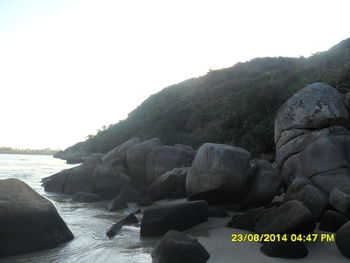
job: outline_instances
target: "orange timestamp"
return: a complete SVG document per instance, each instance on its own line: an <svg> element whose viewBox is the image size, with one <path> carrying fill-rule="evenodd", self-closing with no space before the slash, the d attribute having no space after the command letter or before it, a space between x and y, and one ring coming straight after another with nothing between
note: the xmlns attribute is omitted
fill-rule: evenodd
<svg viewBox="0 0 350 263"><path fill-rule="evenodd" d="M231 241L234 242L290 242L319 242L317 241L326 242L334 242L335 240L335 234L319 234L315 233L305 234L251 234L253 233L245 234L235 234L235 233L231 235Z"/></svg>

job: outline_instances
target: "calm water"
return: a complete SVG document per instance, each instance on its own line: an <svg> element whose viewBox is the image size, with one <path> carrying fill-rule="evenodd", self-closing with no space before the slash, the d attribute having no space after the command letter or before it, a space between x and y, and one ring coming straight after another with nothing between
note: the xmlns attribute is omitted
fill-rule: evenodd
<svg viewBox="0 0 350 263"><path fill-rule="evenodd" d="M151 262L150 253L155 244L155 240L140 240L139 226L124 226L116 237L109 239L105 234L106 230L118 220L127 214L128 210L117 213L113 213L105 211L105 203L84 204L73 201L68 197L62 195L44 192L43 188L41 185L41 179L64 169L75 166L66 164L63 160L56 159L51 156L31 155L0 154L0 179L13 178L19 179L27 183L36 191L53 202L61 216L75 236L74 240L62 245L57 248L19 256L11 257L0 260L0 262L72 262L101 262L105 263L109 262L124 263L142 263Z"/></svg>

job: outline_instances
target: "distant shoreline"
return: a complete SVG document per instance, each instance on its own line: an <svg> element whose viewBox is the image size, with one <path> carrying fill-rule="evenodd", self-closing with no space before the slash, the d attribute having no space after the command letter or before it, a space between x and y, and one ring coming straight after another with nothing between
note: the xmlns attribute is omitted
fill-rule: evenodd
<svg viewBox="0 0 350 263"><path fill-rule="evenodd" d="M8 147L0 147L0 154L19 154L38 155L53 155L59 151L60 150L52 150L48 148L44 149L15 149Z"/></svg>

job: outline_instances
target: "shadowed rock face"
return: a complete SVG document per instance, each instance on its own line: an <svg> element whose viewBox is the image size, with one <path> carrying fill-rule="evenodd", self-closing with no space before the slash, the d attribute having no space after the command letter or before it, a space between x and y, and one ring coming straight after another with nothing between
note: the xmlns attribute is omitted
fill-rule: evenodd
<svg viewBox="0 0 350 263"><path fill-rule="evenodd" d="M275 121L276 160L287 192L285 201L296 199L304 203L312 212L316 218L320 218L327 207L328 197L333 189L337 188L346 193L350 193L350 132L345 125L349 123L350 114L346 105L347 101L345 96L329 85L322 83L314 83L299 91L293 96L279 109ZM301 183L302 176L307 183Z"/></svg>
<svg viewBox="0 0 350 263"><path fill-rule="evenodd" d="M245 174L249 166L249 162L251 157L250 153L246 149L220 144L206 143L200 147L197 153L190 169L187 175L186 182L186 188L187 196L189 200L203 199L211 203L232 202L236 202L237 203L241 201L246 188L247 178Z"/></svg>
<svg viewBox="0 0 350 263"><path fill-rule="evenodd" d="M74 239L73 235L64 222L51 202L38 194L22 181L15 179L9 179L5 180L0 180L0 257L32 252L40 250L53 248L62 243Z"/></svg>
<svg viewBox="0 0 350 263"><path fill-rule="evenodd" d="M157 263L179 263L177 262L186 263L205 263L209 259L210 255L200 243L194 238L189 235L176 231L172 230L165 234L163 238L161 239L152 253L152 262Z"/></svg>

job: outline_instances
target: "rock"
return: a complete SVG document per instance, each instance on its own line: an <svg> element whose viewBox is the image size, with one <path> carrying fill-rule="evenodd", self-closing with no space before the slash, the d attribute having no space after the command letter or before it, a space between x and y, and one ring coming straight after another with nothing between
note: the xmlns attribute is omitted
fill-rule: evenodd
<svg viewBox="0 0 350 263"><path fill-rule="evenodd" d="M349 245L350 241L350 222L346 222L336 233L336 244L341 253L346 257L350 258L350 249Z"/></svg>
<svg viewBox="0 0 350 263"><path fill-rule="evenodd" d="M328 195L332 192L333 189L337 189L345 193L350 194L350 168L340 168L334 170L321 173L315 175L310 179L313 183L315 186Z"/></svg>
<svg viewBox="0 0 350 263"><path fill-rule="evenodd" d="M45 191L52 192L57 192L72 195L79 192L85 192L89 193L93 192L94 187L92 177L95 169L100 163L100 154L94 154L84 161L82 165L69 169L64 170L49 177L44 178L43 182Z"/></svg>
<svg viewBox="0 0 350 263"><path fill-rule="evenodd" d="M0 242L1 246L0 253L0 257L4 257L14 255L32 252L45 249L50 249L58 246L60 244L72 240L74 237L72 233L68 228L60 216L52 203L31 189L28 185L21 181L16 179L7 179L5 180L0 180Z"/></svg>
<svg viewBox="0 0 350 263"><path fill-rule="evenodd" d="M217 208L209 208L208 213L208 217L221 218L229 217L230 216L225 210Z"/></svg>
<svg viewBox="0 0 350 263"><path fill-rule="evenodd" d="M254 231L256 222L263 214L265 212L264 208L259 208L253 209L242 214L238 215L234 215L231 220L227 225L227 227L245 230L250 231Z"/></svg>
<svg viewBox="0 0 350 263"><path fill-rule="evenodd" d="M154 201L169 198L182 198L186 197L186 176L189 170L188 166L183 168L176 168L162 175L155 179L153 183L149 186L146 192L146 197Z"/></svg>
<svg viewBox="0 0 350 263"><path fill-rule="evenodd" d="M145 210L144 213L141 224L141 236L154 236L166 234L165 233L170 230L176 230L181 231L206 221L208 220L208 204L204 201L195 201L191 202L175 203L165 205L152 207Z"/></svg>
<svg viewBox="0 0 350 263"><path fill-rule="evenodd" d="M338 231L339 228L347 222L348 222L348 219L336 211L329 210L325 212L322 218L318 229L323 231L334 232Z"/></svg>
<svg viewBox="0 0 350 263"><path fill-rule="evenodd" d="M126 200L119 196L114 198L107 203L107 209L110 213L111 212L127 208L128 206Z"/></svg>
<svg viewBox="0 0 350 263"><path fill-rule="evenodd" d="M58 158L61 159L66 160L68 164L72 164L81 163L83 162L91 156L91 153L85 151L81 151L75 152L71 150L67 149L68 150L57 152L58 153L54 154L54 158Z"/></svg>
<svg viewBox="0 0 350 263"><path fill-rule="evenodd" d="M344 102L345 100L345 104L350 111L350 92L349 92L345 94L345 99Z"/></svg>
<svg viewBox="0 0 350 263"><path fill-rule="evenodd" d="M238 203L242 200L246 187L247 179L245 175L251 156L249 152L242 148L220 144L206 143L201 146L197 153L190 169L187 175L186 182L186 186L187 198L190 200L204 199L210 203L218 203L229 202Z"/></svg>
<svg viewBox="0 0 350 263"><path fill-rule="evenodd" d="M310 132L310 130L301 129L297 129L293 128L293 129L282 131L280 137L276 143L276 150L278 151L282 146L286 144L293 139L299 136L306 134Z"/></svg>
<svg viewBox="0 0 350 263"><path fill-rule="evenodd" d="M152 253L152 263L177 263L179 262L184 263L205 263L209 259L210 255L200 243L194 238L189 235L173 230L167 232L164 236L159 242Z"/></svg>
<svg viewBox="0 0 350 263"><path fill-rule="evenodd" d="M313 215L305 205L299 201L293 200L283 204L280 207L274 208L264 213L257 221L255 225L255 233L270 233L274 234L281 233L293 234L302 233L312 233L315 227L315 221Z"/></svg>
<svg viewBox="0 0 350 263"><path fill-rule="evenodd" d="M158 146L151 149L146 158L145 165L145 173L147 182L152 182L159 176L177 167L187 167L191 166L192 159L190 159L184 150L181 150L171 146Z"/></svg>
<svg viewBox="0 0 350 263"><path fill-rule="evenodd" d="M147 155L151 150L153 148L157 146L161 146L161 142L158 138L154 138L134 145L128 149L127 153L126 158L127 165L129 169L129 175L132 177L141 179L145 179L146 173L146 159Z"/></svg>
<svg viewBox="0 0 350 263"><path fill-rule="evenodd" d="M304 243L300 242L294 242L289 241L285 242L269 242L265 243L260 247L260 251L267 256L272 257L274 257L292 259L304 258L308 255L308 251Z"/></svg>
<svg viewBox="0 0 350 263"><path fill-rule="evenodd" d="M329 203L340 212L340 213L344 215L345 217L350 218L350 195L344 193L337 189L334 189L331 193L329 197Z"/></svg>
<svg viewBox="0 0 350 263"><path fill-rule="evenodd" d="M272 167L271 163L266 160L260 159L255 162L255 167L257 168L256 172L251 175L249 179L248 185L249 189L247 194L242 203L242 207L258 207L270 203L273 198L278 194L281 187L281 181L276 170Z"/></svg>
<svg viewBox="0 0 350 263"><path fill-rule="evenodd" d="M287 202L291 200L297 200L303 203L311 212L316 220L319 219L326 210L328 206L328 196L312 184L312 182L307 178L303 176L298 176L292 183L288 188L286 193L284 197L284 202Z"/></svg>
<svg viewBox="0 0 350 263"><path fill-rule="evenodd" d="M277 149L276 156L277 156L276 161L281 168L285 161L291 156L301 152L307 148L311 144L317 140L322 137L328 136L345 135L350 135L350 131L344 127L340 126L332 126L318 130L310 131L307 133L296 137L290 140L279 148Z"/></svg>
<svg viewBox="0 0 350 263"><path fill-rule="evenodd" d="M331 86L323 83L314 83L309 85L296 93L283 104L278 111L275 121L275 143L279 140L283 131L295 128L300 129L317 129L333 125L342 125L347 123L349 119L349 114L344 102L344 96Z"/></svg>
<svg viewBox="0 0 350 263"><path fill-rule="evenodd" d="M113 159L107 163L99 165L94 170L92 178L94 187L93 190L94 193L98 193L100 195L105 199L109 199L118 196L118 195L122 188L129 180L128 176L126 175L126 171L124 167L119 160Z"/></svg>
<svg viewBox="0 0 350 263"><path fill-rule="evenodd" d="M106 233L107 236L111 238L111 237L115 236L124 225L137 223L138 221L135 215L133 214L129 214L127 217L122 220L121 220L112 226Z"/></svg>
<svg viewBox="0 0 350 263"><path fill-rule="evenodd" d="M102 163L106 163L112 160L113 159L117 159L122 162L120 163L126 164L126 159L127 151L133 146L141 142L140 138L136 137L131 139L130 139L127 141L116 147L109 152L107 153L101 158L102 162Z"/></svg>
<svg viewBox="0 0 350 263"><path fill-rule="evenodd" d="M111 212L114 211L123 209L128 207L126 202L137 202L141 199L141 195L140 192L133 187L126 183L122 188L118 196L114 198L107 203L107 210Z"/></svg>
<svg viewBox="0 0 350 263"><path fill-rule="evenodd" d="M350 135L337 135L335 136L326 136L320 138L311 144L303 151L290 157L284 163L281 170L281 173L285 184L288 185L295 179L296 174L300 173L309 178L321 173L327 172L341 168L350 168L350 156L348 153L350 150Z"/></svg>
<svg viewBox="0 0 350 263"><path fill-rule="evenodd" d="M75 201L90 203L91 202L96 202L101 201L101 199L99 195L91 193L79 192L75 194L72 199Z"/></svg>

